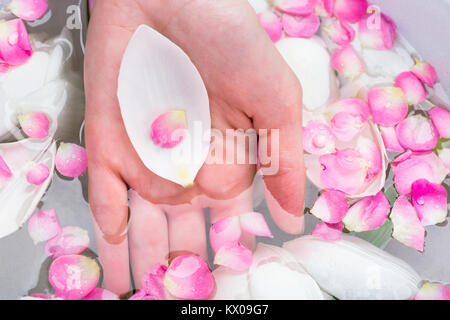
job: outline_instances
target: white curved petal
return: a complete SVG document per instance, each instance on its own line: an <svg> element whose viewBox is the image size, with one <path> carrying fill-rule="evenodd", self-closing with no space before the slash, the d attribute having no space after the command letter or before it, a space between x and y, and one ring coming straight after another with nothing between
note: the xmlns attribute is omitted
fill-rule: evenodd
<svg viewBox="0 0 450 320"><path fill-rule="evenodd" d="M250 300L250 296L248 284L248 272L246 271L242 272L236 271L226 267L220 266L213 271L213 275L215 280L216 286L216 290L211 299L214 300Z"/></svg>
<svg viewBox="0 0 450 320"><path fill-rule="evenodd" d="M395 299L400 300L413 299L418 291L421 283L420 277L408 264L363 240L352 236L343 235L342 240L331 242L323 240L317 236L305 236L285 243L283 247L295 255L297 260L318 283L323 289L339 299L351 300L360 299Z"/></svg>
<svg viewBox="0 0 450 320"><path fill-rule="evenodd" d="M141 25L136 31L130 41L124 55L121 66L118 84L118 96L123 119L129 137L134 147L144 164L157 175L181 185L188 185L193 182L208 153L211 124L207 91L199 73L187 55L175 44L148 26ZM171 149L165 149L155 145L150 137L150 126L155 119L162 114L174 110L185 110L187 119L187 127L189 134L179 145ZM183 151L185 156L179 156Z"/></svg>
<svg viewBox="0 0 450 320"><path fill-rule="evenodd" d="M46 190L52 178L54 171L54 163L56 151L56 143L49 139L45 141L39 141L28 139L17 142L4 144L0 144L0 154L4 159L13 173L13 177L4 188L0 189L0 238L4 237L18 230L27 220L32 214ZM50 170L49 178L39 186L32 185L26 180L27 162L29 160L38 163L44 163Z"/></svg>

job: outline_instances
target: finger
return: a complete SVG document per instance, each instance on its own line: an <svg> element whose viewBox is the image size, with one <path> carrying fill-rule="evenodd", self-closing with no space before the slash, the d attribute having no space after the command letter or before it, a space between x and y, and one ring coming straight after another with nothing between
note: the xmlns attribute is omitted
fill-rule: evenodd
<svg viewBox="0 0 450 320"><path fill-rule="evenodd" d="M130 190L129 194L130 218L128 234L131 263L135 286L140 290L142 281L146 272L152 265L157 264L167 265L169 252L168 233L167 219L161 208L140 197L137 192Z"/></svg>
<svg viewBox="0 0 450 320"><path fill-rule="evenodd" d="M104 283L106 288L119 295L127 294L130 290L129 258L128 251L127 231L128 209L127 189L123 182L117 176L106 169L98 168L91 166L89 170L89 201L95 227L98 253L103 270Z"/></svg>
<svg viewBox="0 0 450 320"><path fill-rule="evenodd" d="M186 205L170 206L164 207L167 213L169 230L169 237L170 259L172 259L179 255L191 253L198 255L203 259L207 260L205 221L203 209L199 205L187 204Z"/></svg>

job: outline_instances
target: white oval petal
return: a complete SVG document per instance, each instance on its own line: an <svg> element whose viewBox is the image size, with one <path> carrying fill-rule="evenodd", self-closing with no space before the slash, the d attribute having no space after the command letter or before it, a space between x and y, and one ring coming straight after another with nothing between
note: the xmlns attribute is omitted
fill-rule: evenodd
<svg viewBox="0 0 450 320"><path fill-rule="evenodd" d="M136 151L145 165L156 174L166 179L184 186L191 184L207 156L209 149L211 123L207 91L199 73L187 55L171 41L148 26L142 25L135 32L130 41L123 57L118 82L118 96L123 119L127 132ZM173 110L182 110L186 111L188 134L178 146L170 149L165 149L154 144L150 136L150 128L153 121L162 114Z"/></svg>

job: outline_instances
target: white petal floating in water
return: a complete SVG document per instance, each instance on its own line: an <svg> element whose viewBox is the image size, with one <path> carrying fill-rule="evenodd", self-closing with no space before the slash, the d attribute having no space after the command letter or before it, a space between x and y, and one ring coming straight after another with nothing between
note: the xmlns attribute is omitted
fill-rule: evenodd
<svg viewBox="0 0 450 320"><path fill-rule="evenodd" d="M38 212L31 217L28 224L28 229L30 236L33 240L35 244L52 239L61 232L61 228L55 209L51 209L49 210L43 210Z"/></svg>
<svg viewBox="0 0 450 320"><path fill-rule="evenodd" d="M320 286L324 290L339 299L347 300L370 299L394 299L398 300L413 299L418 291L421 283L420 277L411 267L401 260L359 238L342 235L342 239L334 242L325 241L316 236L305 236L285 243L283 247L292 253L298 261Z"/></svg>
<svg viewBox="0 0 450 320"><path fill-rule="evenodd" d="M26 222L33 212L46 190L51 180L55 161L56 147L50 140L42 141L35 141L26 139L18 142L4 144L0 144L0 154L9 165L14 176L7 185L0 191L0 201L2 205L0 209L0 238L4 237L16 231ZM25 177L29 167L27 163L28 160L46 165L50 170L50 175L43 183L38 186L30 184Z"/></svg>
<svg viewBox="0 0 450 320"><path fill-rule="evenodd" d="M145 165L156 174L163 178L184 186L192 184L209 151L211 121L210 116L208 95L205 86L199 73L189 58L179 47L150 27L141 25L136 31L130 41L123 57L118 82L118 96L123 119L127 132L136 151ZM187 133L183 141L173 148L162 148L153 142L149 136L151 124L162 114L175 110L186 112Z"/></svg>

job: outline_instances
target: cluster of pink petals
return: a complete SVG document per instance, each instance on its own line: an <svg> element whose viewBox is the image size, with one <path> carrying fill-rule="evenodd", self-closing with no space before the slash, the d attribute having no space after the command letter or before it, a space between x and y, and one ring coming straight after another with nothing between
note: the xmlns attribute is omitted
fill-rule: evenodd
<svg viewBox="0 0 450 320"><path fill-rule="evenodd" d="M412 151L420 152L423 151L429 151L433 150L436 146L438 142L439 138L439 134L432 122L427 118L421 115L414 115L408 117L399 123L396 128L396 134L399 142L405 149L409 149Z"/></svg>
<svg viewBox="0 0 450 320"><path fill-rule="evenodd" d="M13 175L9 167L3 158L3 157L0 156L0 189L1 189L10 181L13 176Z"/></svg>
<svg viewBox="0 0 450 320"><path fill-rule="evenodd" d="M12 0L7 7L12 13L21 19L31 21L39 19L48 9L48 5L46 0Z"/></svg>
<svg viewBox="0 0 450 320"><path fill-rule="evenodd" d="M164 287L163 283L165 275L167 271L167 267L160 264L155 265L151 266L144 276L144 278L142 281L142 289L132 296L129 300L167 300L167 293Z"/></svg>
<svg viewBox="0 0 450 320"><path fill-rule="evenodd" d="M316 235L327 241L337 241L341 239L342 237L342 232L344 228L344 223L340 222L335 224L324 223L318 224L313 232L311 232L312 235Z"/></svg>
<svg viewBox="0 0 450 320"><path fill-rule="evenodd" d="M55 159L55 164L56 168L63 176L70 177L78 177L82 175L86 171L87 167L87 157L86 150L82 147L78 145L70 143L61 143L57 151Z"/></svg>
<svg viewBox="0 0 450 320"><path fill-rule="evenodd" d="M405 95L407 101L409 105L416 105L426 100L427 96L427 93L425 88L421 81L411 72L404 72L396 77L395 82L395 86L401 88Z"/></svg>
<svg viewBox="0 0 450 320"><path fill-rule="evenodd" d="M347 44L335 49L332 55L331 59L331 63L334 69L340 73L345 77L351 80L358 78L365 70L364 64L358 55L350 44Z"/></svg>
<svg viewBox="0 0 450 320"><path fill-rule="evenodd" d="M429 115L433 123L441 138L448 139L450 139L450 111L440 107L435 107L429 111L428 112Z"/></svg>
<svg viewBox="0 0 450 320"><path fill-rule="evenodd" d="M415 298L415 300L450 300L450 286L448 285L444 285L439 283L435 283L425 282L422 287L417 294Z"/></svg>
<svg viewBox="0 0 450 320"><path fill-rule="evenodd" d="M437 73L433 65L427 62L420 61L418 58L415 58L416 62L415 66L411 69L411 72L415 75L423 82L428 85L428 86L433 87L437 80Z"/></svg>
<svg viewBox="0 0 450 320"><path fill-rule="evenodd" d="M348 23L337 19L334 19L329 22L331 23L326 24L323 28L331 40L340 45L345 45L349 43L354 39L355 35L355 31L352 26Z"/></svg>
<svg viewBox="0 0 450 320"><path fill-rule="evenodd" d="M371 89L368 93L368 101L374 122L382 126L389 127L396 125L405 118L408 112L408 103L402 89L395 87L379 87Z"/></svg>
<svg viewBox="0 0 450 320"><path fill-rule="evenodd" d="M30 44L26 27L21 19L13 19L15 20L4 21L0 21L0 60L4 64L12 66L16 66L21 65L27 61L31 56L33 51Z"/></svg>
<svg viewBox="0 0 450 320"><path fill-rule="evenodd" d="M36 164L32 162L30 162L30 169L27 171L26 176L27 181L31 184L36 185L40 185L49 177L50 173L50 172L49 168L45 165L41 163L42 164Z"/></svg>
<svg viewBox="0 0 450 320"><path fill-rule="evenodd" d="M42 139L47 137L49 132L49 122L48 118L45 113L39 112L28 112L30 113L22 114L18 115L18 119L21 126L26 135L32 138Z"/></svg>
<svg viewBox="0 0 450 320"><path fill-rule="evenodd" d="M303 133L302 137L304 150L309 153L319 155L335 152L335 142L336 138L329 126L323 123L317 122L310 122L307 126L303 128Z"/></svg>
<svg viewBox="0 0 450 320"><path fill-rule="evenodd" d="M376 12L372 14L368 14L363 18L359 21L358 28L358 35L360 40L363 47L372 49L381 50L388 50L393 47L396 35L396 27L393 21L386 15Z"/></svg>

